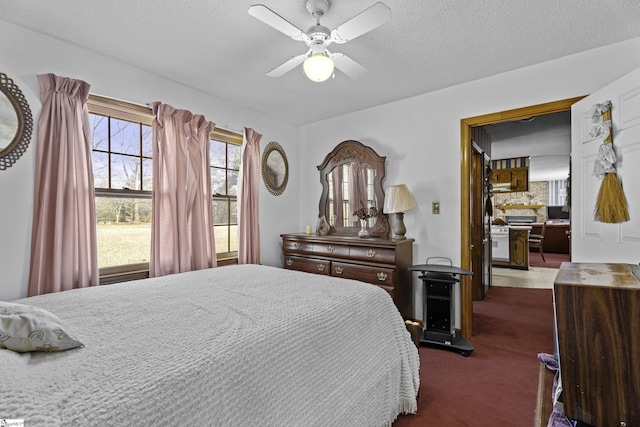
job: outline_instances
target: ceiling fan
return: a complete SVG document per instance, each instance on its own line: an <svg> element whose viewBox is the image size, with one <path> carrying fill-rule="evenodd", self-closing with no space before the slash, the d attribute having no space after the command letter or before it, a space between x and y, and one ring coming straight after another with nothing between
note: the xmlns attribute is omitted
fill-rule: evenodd
<svg viewBox="0 0 640 427"><path fill-rule="evenodd" d="M378 2L354 17L332 30L320 24L320 18L329 10L329 0L307 0L306 9L316 20L316 24L310 27L306 32L301 30L267 7L261 4L251 5L247 13L295 40L304 42L309 48L306 53L294 57L268 72L267 77L279 77L290 71L302 63L306 76L313 81L319 82L324 81L333 75L334 66L345 74L354 79L360 78L366 73L367 69L343 53L332 53L326 48L332 43L343 44L360 36L386 23L391 20L391 9L382 2Z"/></svg>

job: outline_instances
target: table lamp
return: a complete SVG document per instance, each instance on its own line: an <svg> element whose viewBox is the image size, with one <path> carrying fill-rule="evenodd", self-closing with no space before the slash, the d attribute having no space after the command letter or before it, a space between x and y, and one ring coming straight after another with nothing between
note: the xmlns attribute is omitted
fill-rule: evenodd
<svg viewBox="0 0 640 427"><path fill-rule="evenodd" d="M417 207L415 200L405 184L392 186L387 188L384 201L383 212L387 214L395 213L396 217L392 231L392 240L404 240L405 238L406 228L403 221L404 212L408 211Z"/></svg>

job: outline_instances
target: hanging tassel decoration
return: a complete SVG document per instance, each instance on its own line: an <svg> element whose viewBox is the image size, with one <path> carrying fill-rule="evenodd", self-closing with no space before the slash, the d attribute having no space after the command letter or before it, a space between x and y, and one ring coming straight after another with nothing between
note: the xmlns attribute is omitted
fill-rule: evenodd
<svg viewBox="0 0 640 427"><path fill-rule="evenodd" d="M622 186L617 176L615 165L616 161L616 156L613 147L611 117L611 102L608 101L602 104L597 104L592 107L591 112L594 124L589 135L595 137L604 137L603 143L600 147L598 157L594 165L594 175L603 180L596 200L595 215L595 220L605 223L619 223L629 221L629 216L627 202Z"/></svg>
<svg viewBox="0 0 640 427"><path fill-rule="evenodd" d="M491 182L493 173L491 168L488 164L485 171L484 186L484 192L487 194L485 202L485 214L493 218L493 206L491 198L492 186Z"/></svg>
<svg viewBox="0 0 640 427"><path fill-rule="evenodd" d="M493 208L490 196L488 194L485 201L485 214L488 216L492 217L493 215Z"/></svg>

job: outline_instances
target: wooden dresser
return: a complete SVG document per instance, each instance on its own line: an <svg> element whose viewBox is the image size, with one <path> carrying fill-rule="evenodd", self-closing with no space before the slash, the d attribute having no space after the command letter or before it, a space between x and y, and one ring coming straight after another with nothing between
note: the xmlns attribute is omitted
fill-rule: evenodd
<svg viewBox="0 0 640 427"><path fill-rule="evenodd" d="M283 241L284 268L312 273L358 280L376 285L386 290L391 295L403 318L409 319L413 316L412 291L412 277L407 268L412 265L412 250L414 239L395 241L385 238L360 238L356 236L339 236L333 235L323 236L301 233L281 234Z"/></svg>
<svg viewBox="0 0 640 427"><path fill-rule="evenodd" d="M570 419L600 427L640 426L640 292L639 267L634 265L595 263L563 263L554 282L554 295L558 344L565 413Z"/></svg>

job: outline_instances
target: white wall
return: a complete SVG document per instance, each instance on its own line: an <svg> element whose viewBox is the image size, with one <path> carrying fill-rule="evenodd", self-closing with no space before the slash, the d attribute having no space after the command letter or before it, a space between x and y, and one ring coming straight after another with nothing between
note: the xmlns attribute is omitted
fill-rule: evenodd
<svg viewBox="0 0 640 427"><path fill-rule="evenodd" d="M298 181L295 177L299 173L298 156L297 127L291 124L255 111L203 93L100 55L18 27L0 20L0 70L14 80L25 96L31 108L35 126L32 141L27 151L12 167L0 172L0 222L2 229L0 236L0 300L10 300L27 295L35 165L37 122L41 111L40 90L37 80L37 74L51 73L84 80L90 84L92 93L142 104L159 101L203 115L221 127L240 131L245 127L251 127L263 135L260 145L263 149L269 141L276 141L282 145L289 160L290 178L286 191L280 196L272 196L261 183L260 195L261 263L269 265L281 265L281 248L279 234L299 229L297 215Z"/></svg>
<svg viewBox="0 0 640 427"><path fill-rule="evenodd" d="M263 134L261 148L274 139L282 145L289 159L290 177L287 189L282 196L271 196L261 184L260 209L262 264L281 265L280 233L304 230L306 223L315 226L321 189L317 166L338 142L355 138L388 158L385 186L401 183L407 184L418 202L418 208L404 214L408 236L415 238L414 263L422 263L428 256L448 256L458 266L460 258L460 119L587 94L640 66L640 38L415 97L297 128L288 123L208 95L108 58L0 21L0 70L13 79L27 97L36 123L40 112L38 74L51 73L85 80L92 85L93 93L143 104L157 100L204 115L222 127L239 130L247 125ZM33 187L36 133L25 155L12 167L0 173L0 222L3 226L0 236L0 301L26 296L27 286L33 198ZM440 201L442 212L438 215L431 214L431 201ZM421 300L417 277L414 277L414 290L418 308Z"/></svg>
<svg viewBox="0 0 640 427"><path fill-rule="evenodd" d="M415 238L414 251L414 263L423 263L429 256L443 256L452 258L454 265L459 265L461 249L460 202L460 119L589 94L598 88L640 66L640 38L521 69L450 88L304 126L300 130L300 223L314 223L318 213L317 201L321 191L316 167L336 144L347 139L354 139L372 147L380 154L387 157L387 172L383 187L405 182L416 198L418 209L405 213L404 219L408 236ZM416 274L414 278L414 289L416 316L421 316L421 288ZM437 215L431 213L431 201L439 201L441 214Z"/></svg>

